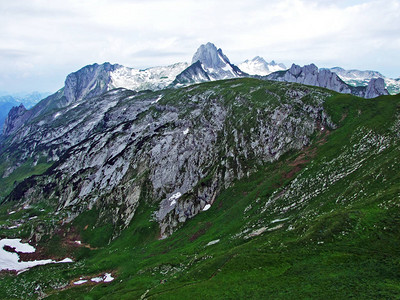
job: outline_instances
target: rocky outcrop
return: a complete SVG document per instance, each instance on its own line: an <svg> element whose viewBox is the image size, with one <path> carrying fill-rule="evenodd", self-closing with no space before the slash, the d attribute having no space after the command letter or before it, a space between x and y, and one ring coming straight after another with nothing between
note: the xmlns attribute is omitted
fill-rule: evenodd
<svg viewBox="0 0 400 300"><path fill-rule="evenodd" d="M385 87L385 83L383 78L372 78L369 83L365 91L364 97L368 99L377 97L383 95L389 95L389 93L386 89Z"/></svg>
<svg viewBox="0 0 400 300"><path fill-rule="evenodd" d="M381 95L388 95L388 91L385 88L383 79L379 80L373 78L368 85L368 87L354 87L347 84L342 80L341 80L337 74L327 69L318 69L317 65L312 64L301 67L298 65L293 64L289 70L276 72L265 77L265 79L289 82L295 82L297 83L326 88L341 93L347 93L366 98L374 98Z"/></svg>
<svg viewBox="0 0 400 300"><path fill-rule="evenodd" d="M299 83L309 85L322 87L342 93L350 93L351 91L350 87L346 84L334 73L324 69L318 70L317 66L313 64L308 65L301 67L298 65L292 64L291 68L286 71L282 72L273 73L267 77L268 79L282 81Z"/></svg>
<svg viewBox="0 0 400 300"><path fill-rule="evenodd" d="M7 117L6 117L3 129L3 135L5 135L6 136L15 131L15 129L20 127L24 124L25 120L23 117L26 111L26 109L23 104L19 104L21 105L13 107L12 108L9 112Z"/></svg>

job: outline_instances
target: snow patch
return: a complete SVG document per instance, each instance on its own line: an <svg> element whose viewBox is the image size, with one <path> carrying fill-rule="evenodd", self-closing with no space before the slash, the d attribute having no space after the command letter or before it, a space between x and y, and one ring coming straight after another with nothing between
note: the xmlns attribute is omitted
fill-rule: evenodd
<svg viewBox="0 0 400 300"><path fill-rule="evenodd" d="M203 209L202 211L206 211L212 206L210 204L206 204Z"/></svg>
<svg viewBox="0 0 400 300"><path fill-rule="evenodd" d="M171 201L170 206L174 205L175 203L176 205L176 200L180 198L183 195L179 192L178 192L174 194L169 198L169 201Z"/></svg>
<svg viewBox="0 0 400 300"><path fill-rule="evenodd" d="M218 239L216 240L211 241L205 246L210 246L216 244L220 242L220 239Z"/></svg>
<svg viewBox="0 0 400 300"><path fill-rule="evenodd" d="M77 240L76 239L75 243L81 245L81 241Z"/></svg>
<svg viewBox="0 0 400 300"><path fill-rule="evenodd" d="M61 114L60 112L59 112L55 114L53 118L55 119L59 117Z"/></svg>
<svg viewBox="0 0 400 300"><path fill-rule="evenodd" d="M271 220L271 224L283 221L290 219L287 217L288 218L276 219L272 221Z"/></svg>
<svg viewBox="0 0 400 300"><path fill-rule="evenodd" d="M104 282L110 282L114 280L114 276L113 278L111 273L105 273L104 278Z"/></svg>
<svg viewBox="0 0 400 300"><path fill-rule="evenodd" d="M98 283L103 281L103 278L101 277L95 277L90 279L92 280L90 281Z"/></svg>
<svg viewBox="0 0 400 300"><path fill-rule="evenodd" d="M66 258L62 260L57 262L58 263L70 263L75 262L70 258Z"/></svg>
<svg viewBox="0 0 400 300"><path fill-rule="evenodd" d="M189 128L188 128L184 130L183 133L185 135L187 135L189 132Z"/></svg>
<svg viewBox="0 0 400 300"><path fill-rule="evenodd" d="M27 243L22 243L20 239L0 239L0 271L4 270L15 271L20 273L28 269L38 265L43 265L51 263L60 263L73 262L69 257L59 262L54 261L50 259L44 260L24 261L20 261L18 253L13 252L9 252L4 249L5 245L15 249L16 252L27 253L33 253L37 250L35 248Z"/></svg>
<svg viewBox="0 0 400 300"><path fill-rule="evenodd" d="M161 94L158 98L151 102L151 104L153 104L157 103L162 99L162 95Z"/></svg>
<svg viewBox="0 0 400 300"><path fill-rule="evenodd" d="M16 224L18 225L14 225L7 228L8 229L15 229L21 226L21 224Z"/></svg>
<svg viewBox="0 0 400 300"><path fill-rule="evenodd" d="M16 211L12 211L8 213L8 215L12 215L12 214L16 213Z"/></svg>
<svg viewBox="0 0 400 300"><path fill-rule="evenodd" d="M87 280L80 280L75 282L74 281L74 285L79 285L83 284L87 282Z"/></svg>

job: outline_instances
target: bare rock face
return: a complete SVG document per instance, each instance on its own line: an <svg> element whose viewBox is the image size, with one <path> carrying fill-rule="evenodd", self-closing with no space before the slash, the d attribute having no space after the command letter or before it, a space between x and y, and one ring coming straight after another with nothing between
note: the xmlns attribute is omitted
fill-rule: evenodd
<svg viewBox="0 0 400 300"><path fill-rule="evenodd" d="M293 64L290 69L283 73L273 73L266 78L274 80L299 83L309 85L322 87L342 93L351 93L351 88L346 84L334 73L330 71L325 69L319 70L316 65L312 64L301 67L298 65Z"/></svg>
<svg viewBox="0 0 400 300"><path fill-rule="evenodd" d="M383 95L389 95L389 93L386 89L385 87L385 83L383 78L372 78L369 83L366 89L364 97L368 99L370 98L374 98Z"/></svg>
<svg viewBox="0 0 400 300"><path fill-rule="evenodd" d="M73 102L81 100L86 97L91 97L99 95L105 92L109 89L109 84L111 80L110 73L116 69L119 65L112 65L109 63L105 63L101 65L95 64L87 66L75 72L68 75L65 81L64 94L67 100L67 105Z"/></svg>
<svg viewBox="0 0 400 300"><path fill-rule="evenodd" d="M25 114L26 110L26 109L23 104L20 104L20 106L16 106L11 109L5 121L5 123L3 129L3 134L6 135L6 136L15 131L15 129L20 127L25 122L24 118L20 118Z"/></svg>

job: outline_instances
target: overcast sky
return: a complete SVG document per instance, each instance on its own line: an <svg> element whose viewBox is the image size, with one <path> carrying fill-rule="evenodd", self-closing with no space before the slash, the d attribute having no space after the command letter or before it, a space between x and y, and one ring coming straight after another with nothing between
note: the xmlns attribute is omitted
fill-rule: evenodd
<svg viewBox="0 0 400 300"><path fill-rule="evenodd" d="M110 62L136 68L144 68L160 65L166 65L181 61L190 61L198 46L209 41L221 48L231 61L236 64L259 55L266 59L284 63L289 67L293 62L302 65L314 62L318 67L340 66L347 69L376 70L387 76L396 78L400 77L400 0L380 0L376 1L358 0L347 1L321 0L283 0L279 1L261 0L149 0L145 1L131 0L0 0L0 91L16 92L27 91L54 92L63 86L66 75L88 64Z"/></svg>

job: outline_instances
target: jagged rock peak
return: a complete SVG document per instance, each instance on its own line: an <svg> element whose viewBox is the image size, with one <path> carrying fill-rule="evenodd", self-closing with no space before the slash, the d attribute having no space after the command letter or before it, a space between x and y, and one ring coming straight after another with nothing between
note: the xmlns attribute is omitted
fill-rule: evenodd
<svg viewBox="0 0 400 300"><path fill-rule="evenodd" d="M228 58L223 54L222 49L217 49L217 47L212 43L208 42L208 43L204 45L204 44L199 47L194 55L192 59L192 64L197 63L195 62L200 61L202 63L205 68L214 68L212 69L222 68L226 66L226 64L230 64L230 62Z"/></svg>
<svg viewBox="0 0 400 300"><path fill-rule="evenodd" d="M221 49L219 49L212 43L209 42L200 46L195 53L192 60L192 64L180 74L176 78L173 84L183 84L217 80L235 78L248 75L240 70L238 67L230 63L229 59L224 54Z"/></svg>
<svg viewBox="0 0 400 300"><path fill-rule="evenodd" d="M21 105L13 107L12 108L9 112L4 124L3 130L3 134L6 136L11 132L12 132L15 127L18 128L22 125L24 121L21 117L27 111L23 104L19 104Z"/></svg>
<svg viewBox="0 0 400 300"><path fill-rule="evenodd" d="M297 77L298 76L303 72L305 74L314 74L318 73L318 67L314 64L313 63L309 65L305 65L304 67L300 67L299 65L293 64L292 65L288 72Z"/></svg>
<svg viewBox="0 0 400 300"><path fill-rule="evenodd" d="M389 95L389 93L385 87L385 83L383 78L372 78L369 83L366 89L365 95L364 97L368 99L377 97L381 95Z"/></svg>

